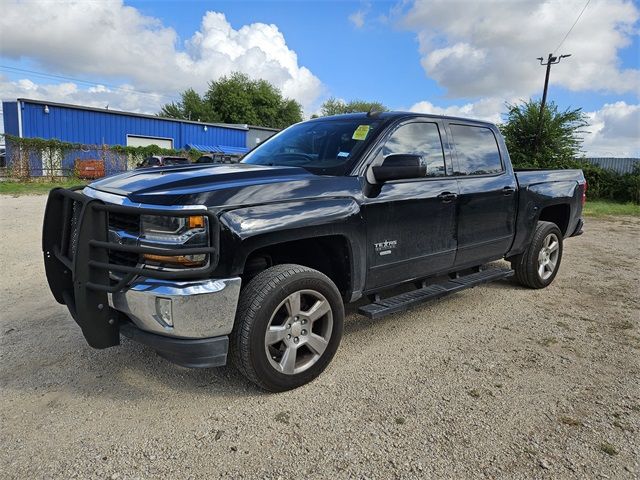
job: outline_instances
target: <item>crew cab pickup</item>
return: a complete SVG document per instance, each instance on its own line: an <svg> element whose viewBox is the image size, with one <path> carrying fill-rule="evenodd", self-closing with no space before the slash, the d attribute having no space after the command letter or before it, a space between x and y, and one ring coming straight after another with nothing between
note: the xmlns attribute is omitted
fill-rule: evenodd
<svg viewBox="0 0 640 480"><path fill-rule="evenodd" d="M343 332L344 304L359 301L359 312L375 319L463 289L514 275L517 282L531 288L546 288L558 274L565 238L582 234L582 212L587 186L581 170L514 170L499 129L489 123L459 118L391 112L324 117L293 125L249 152L239 164L173 166L137 170L98 180L83 188L51 190L44 219L43 248L48 283L56 301L66 304L89 344L97 349L116 346L123 335L154 348L162 357L186 367L212 367L226 364L228 357L248 378L264 389L278 392L303 385L319 375L334 356Z"/></svg>

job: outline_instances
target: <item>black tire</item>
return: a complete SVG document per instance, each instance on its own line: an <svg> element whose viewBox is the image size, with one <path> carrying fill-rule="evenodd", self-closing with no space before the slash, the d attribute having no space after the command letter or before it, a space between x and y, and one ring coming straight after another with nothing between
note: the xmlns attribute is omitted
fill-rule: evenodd
<svg viewBox="0 0 640 480"><path fill-rule="evenodd" d="M531 242L527 250L513 259L511 263L512 267L515 271L515 275L518 282L522 285L530 288L539 289L544 288L551 284L555 278L560 267L563 250L563 244L562 233L556 224L539 220L534 231ZM552 270L545 270L542 275L539 270L543 267L540 263L541 250L545 248L545 242L547 238L556 239L558 243L557 250L557 256Z"/></svg>
<svg viewBox="0 0 640 480"><path fill-rule="evenodd" d="M292 264L285 264L272 267L256 275L241 292L233 330L230 339L231 360L243 375L263 389L273 392L279 392L294 389L315 379L326 367L334 356L342 337L344 316L344 307L339 290L329 278L320 272L303 266ZM289 307L286 303L296 292L301 292L302 304L315 301L327 308L321 297L327 302L331 310L317 322L333 325L324 331L326 348L319 354L289 335L289 339L280 340L278 350L271 350L266 344L267 327L274 328L293 326L288 332L300 332L300 322L307 322L302 320L296 322L288 315ZM292 340L296 340L296 352L301 351L314 362L298 373L283 373L277 369L276 360L279 353L290 348ZM309 332L301 331L302 334L311 336L316 323L310 319ZM271 326L277 315L284 317L282 325ZM320 295L307 297L305 292L311 292ZM268 351L275 351L274 356L266 355ZM309 310L300 312L301 317L306 315Z"/></svg>

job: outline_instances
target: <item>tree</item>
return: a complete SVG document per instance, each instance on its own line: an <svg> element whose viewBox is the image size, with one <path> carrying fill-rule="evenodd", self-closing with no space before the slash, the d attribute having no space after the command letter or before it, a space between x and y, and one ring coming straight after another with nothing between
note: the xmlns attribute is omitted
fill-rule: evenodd
<svg viewBox="0 0 640 480"><path fill-rule="evenodd" d="M190 88L180 94L181 100L177 102L173 102L162 106L159 115L165 117L183 119L196 121L211 122L221 121L217 115L209 109L203 98L194 90Z"/></svg>
<svg viewBox="0 0 640 480"><path fill-rule="evenodd" d="M560 111L555 103L551 102L546 105L542 117L542 126L539 139L538 134L540 118L540 101L529 100L520 104L506 104L508 109L506 122L500 126L512 161L515 167L557 168L574 166L576 160L581 154L583 128L588 126L587 117L580 108Z"/></svg>
<svg viewBox="0 0 640 480"><path fill-rule="evenodd" d="M228 123L257 125L274 128L283 128L302 120L302 109L300 104L294 100L282 97L280 90L265 80L252 80L246 75L238 72L222 77L218 80L210 82L207 92L202 97L192 89L182 92L180 101L164 105L158 115L175 118Z"/></svg>
<svg viewBox="0 0 640 480"><path fill-rule="evenodd" d="M348 102L331 97L322 104L321 109L321 116L326 116L350 113L376 111L380 112L389 110L385 105L380 102L374 101L352 100Z"/></svg>

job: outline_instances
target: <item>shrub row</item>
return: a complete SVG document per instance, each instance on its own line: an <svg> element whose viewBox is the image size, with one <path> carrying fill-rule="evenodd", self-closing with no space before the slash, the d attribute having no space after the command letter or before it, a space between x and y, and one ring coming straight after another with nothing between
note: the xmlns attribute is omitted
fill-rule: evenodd
<svg viewBox="0 0 640 480"><path fill-rule="evenodd" d="M588 197L613 200L621 202L632 202L640 205L640 165L636 165L633 171L630 173L621 174L609 169L604 169L596 165L585 162L579 162L579 168L582 168L588 183Z"/></svg>

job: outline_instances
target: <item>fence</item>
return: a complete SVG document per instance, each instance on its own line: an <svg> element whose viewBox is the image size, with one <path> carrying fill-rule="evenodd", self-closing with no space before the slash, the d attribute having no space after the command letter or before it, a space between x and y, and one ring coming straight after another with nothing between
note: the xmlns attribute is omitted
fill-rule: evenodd
<svg viewBox="0 0 640 480"><path fill-rule="evenodd" d="M26 179L33 177L46 177L53 178L74 176L76 161L81 160L98 160L103 163L105 175L109 175L125 171L135 166L139 159L125 152L114 151L107 146L81 146L77 148L57 148L53 147L37 148L28 148L7 142L6 160L8 173L13 177Z"/></svg>
<svg viewBox="0 0 640 480"><path fill-rule="evenodd" d="M187 151L163 149L155 145L143 147L128 147L117 145L85 145L62 142L57 140L27 139L5 135L6 143L6 169L0 175L25 180L31 178L46 178L55 179L61 177L76 176L79 172L77 168L78 161L83 161L85 167L91 164L94 168L85 168L85 170L95 170L95 165L100 165L99 171L104 175L111 175L133 169L143 160L152 155L184 156L194 160L202 154L198 151L193 149Z"/></svg>

